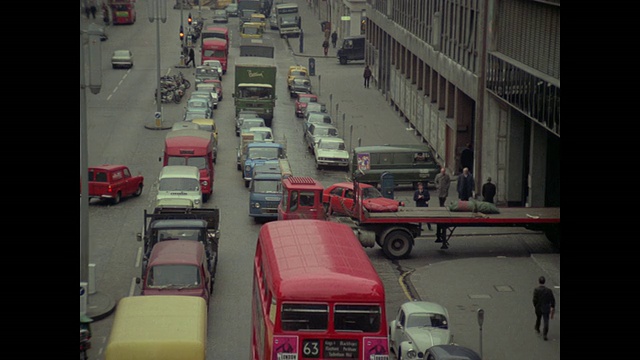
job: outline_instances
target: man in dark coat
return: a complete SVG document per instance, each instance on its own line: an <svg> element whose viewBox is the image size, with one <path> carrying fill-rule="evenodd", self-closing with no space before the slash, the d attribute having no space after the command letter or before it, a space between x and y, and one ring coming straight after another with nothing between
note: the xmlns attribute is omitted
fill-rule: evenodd
<svg viewBox="0 0 640 360"><path fill-rule="evenodd" d="M459 195L459 199L463 201L467 201L473 196L473 192L475 188L475 182L473 176L469 171L469 169L465 167L462 172L458 177L457 190Z"/></svg>
<svg viewBox="0 0 640 360"><path fill-rule="evenodd" d="M494 198L496 194L496 185L491 182L492 181L491 177L487 177L487 181L482 187L482 193L483 201L487 202L494 203Z"/></svg>
<svg viewBox="0 0 640 360"><path fill-rule="evenodd" d="M424 188L424 186L422 182L418 182L418 186L417 190L415 190L413 198L414 202L415 200L416 207L428 207L428 202L430 199L430 194L428 190ZM432 230L431 224L427 222L428 230ZM422 228L421 225L420 223L420 227Z"/></svg>
<svg viewBox="0 0 640 360"><path fill-rule="evenodd" d="M473 169L473 156L474 154L472 149L472 145L471 143L467 143L465 149L462 150L460 158L461 167L464 168L468 168L472 173Z"/></svg>
<svg viewBox="0 0 640 360"><path fill-rule="evenodd" d="M533 295L533 304L535 309L536 321L534 329L539 335L540 331L540 326L541 318L543 321L543 338L546 342L548 340L547 336L549 328L549 319L553 319L555 308L555 298L552 290L545 286L545 276L539 276L538 285L534 290Z"/></svg>

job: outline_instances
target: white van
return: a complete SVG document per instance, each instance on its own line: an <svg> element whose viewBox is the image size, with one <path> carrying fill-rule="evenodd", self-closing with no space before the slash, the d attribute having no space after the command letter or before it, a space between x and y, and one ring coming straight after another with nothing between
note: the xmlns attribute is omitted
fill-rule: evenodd
<svg viewBox="0 0 640 360"><path fill-rule="evenodd" d="M178 198L191 200L195 208L201 208L202 204L202 191L200 185L200 171L196 166L176 165L163 166L159 176L159 180L158 193L156 199L157 202L164 199L169 199Z"/></svg>

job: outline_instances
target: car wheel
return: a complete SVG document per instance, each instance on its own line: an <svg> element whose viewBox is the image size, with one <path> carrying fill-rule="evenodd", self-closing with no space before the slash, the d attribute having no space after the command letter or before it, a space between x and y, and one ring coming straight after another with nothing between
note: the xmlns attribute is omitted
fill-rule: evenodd
<svg viewBox="0 0 640 360"><path fill-rule="evenodd" d="M347 64L347 58L345 57L341 57L340 60L340 64L344 65Z"/></svg>
<svg viewBox="0 0 640 360"><path fill-rule="evenodd" d="M137 197L141 195L143 188L143 186L144 185L140 184L137 189L135 193L133 195Z"/></svg>
<svg viewBox="0 0 640 360"><path fill-rule="evenodd" d="M113 205L120 203L121 199L121 192L117 192L115 196L112 200L112 204L115 204Z"/></svg>

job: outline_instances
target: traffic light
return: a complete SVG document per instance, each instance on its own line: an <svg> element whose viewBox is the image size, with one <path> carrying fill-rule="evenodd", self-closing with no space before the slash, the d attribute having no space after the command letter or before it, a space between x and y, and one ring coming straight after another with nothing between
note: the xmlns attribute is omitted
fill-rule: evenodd
<svg viewBox="0 0 640 360"><path fill-rule="evenodd" d="M185 33L184 35L184 33L183 26L180 26L179 37L180 35L180 40L183 41Z"/></svg>
<svg viewBox="0 0 640 360"><path fill-rule="evenodd" d="M192 19L193 21L191 14L189 13L188 17L187 21L188 19L188 24L191 25L192 23Z"/></svg>

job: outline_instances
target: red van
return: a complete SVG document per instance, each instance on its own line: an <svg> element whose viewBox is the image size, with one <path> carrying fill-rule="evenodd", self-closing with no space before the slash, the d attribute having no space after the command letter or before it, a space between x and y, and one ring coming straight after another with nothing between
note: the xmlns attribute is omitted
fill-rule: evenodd
<svg viewBox="0 0 640 360"><path fill-rule="evenodd" d="M88 180L89 199L94 198L105 199L111 201L111 203L116 204L120 202L122 198L133 196L140 196L142 192L144 184L144 177L140 175L133 176L127 166L123 165L115 165L105 164L105 165L90 167L88 169Z"/></svg>
<svg viewBox="0 0 640 360"><path fill-rule="evenodd" d="M222 39L216 38L209 38L204 40L203 41L201 51L201 63L207 60L219 60L222 65L223 73L225 75L227 70L228 52L229 52L228 41Z"/></svg>

